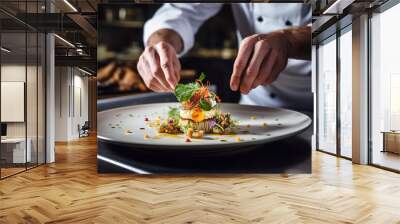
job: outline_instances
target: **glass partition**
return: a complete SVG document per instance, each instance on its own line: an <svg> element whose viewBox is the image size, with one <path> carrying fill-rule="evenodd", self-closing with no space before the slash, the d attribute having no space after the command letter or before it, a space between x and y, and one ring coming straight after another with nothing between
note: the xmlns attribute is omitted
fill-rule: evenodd
<svg viewBox="0 0 400 224"><path fill-rule="evenodd" d="M317 59L318 67L317 71L318 89L317 114L318 112L317 141L317 148L322 151L336 154L337 143L336 138L337 127L336 126L336 78L337 74L336 69L336 36L333 36L326 41L320 44L317 51Z"/></svg>
<svg viewBox="0 0 400 224"><path fill-rule="evenodd" d="M26 43L27 39L26 32L10 32L8 33L2 32L1 37L1 44L2 48L8 51L2 50L1 63L1 121L3 128L1 144L1 150L2 166L1 170L2 178L22 171L26 169L26 162L30 162L31 157L30 142L27 145L27 140L26 109L26 82L27 68L26 64L27 58Z"/></svg>
<svg viewBox="0 0 400 224"><path fill-rule="evenodd" d="M37 33L29 31L27 34L27 51L28 55L27 68L27 89L26 100L27 108L26 106L27 116L27 141L28 143L27 150L31 152L30 155L30 159L27 164L27 168L33 167L37 165L38 153L38 141L37 137L38 131L38 86L38 68L37 64L38 60L38 51L37 47L38 37Z"/></svg>
<svg viewBox="0 0 400 224"><path fill-rule="evenodd" d="M46 85L45 83L46 79L45 72L46 58L45 45L46 43L45 34L41 33L38 33L38 63L37 68L38 72L37 79L37 104L38 102L37 111L37 127L38 131L37 136L37 161L39 165L45 163L46 158L46 154L45 147L46 149L45 136L45 126L46 122L45 119L46 111L45 113Z"/></svg>
<svg viewBox="0 0 400 224"><path fill-rule="evenodd" d="M0 66L1 97L0 100L1 139L0 150L0 178L4 178L11 175L21 172L45 162L45 94L46 90L45 79L45 35L36 29L13 17L13 15L0 12L0 45L1 49ZM0 2L0 7L7 6L17 6L19 14L18 16L24 16L23 12L36 13L43 11L43 7L44 1L30 1L27 7L27 1L20 1L16 3L6 2Z"/></svg>
<svg viewBox="0 0 400 224"><path fill-rule="evenodd" d="M340 52L339 56L340 64L340 126L340 155L348 158L352 158L352 37L351 26L344 29L339 39Z"/></svg>
<svg viewBox="0 0 400 224"><path fill-rule="evenodd" d="M371 89L370 106L370 119L371 123L370 127L371 147L370 159L372 164L400 171L400 102L399 98L400 94L400 65L398 55L400 51L399 38L400 40L400 33L396 28L400 19L400 3L381 13L374 14L371 20L371 79L370 85Z"/></svg>

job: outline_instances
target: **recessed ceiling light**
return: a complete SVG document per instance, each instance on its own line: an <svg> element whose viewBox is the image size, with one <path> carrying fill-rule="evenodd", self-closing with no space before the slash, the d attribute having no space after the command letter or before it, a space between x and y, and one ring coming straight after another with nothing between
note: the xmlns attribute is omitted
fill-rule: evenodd
<svg viewBox="0 0 400 224"><path fill-rule="evenodd" d="M346 8L354 2L356 0L336 0L322 13L323 15L332 14L342 14L344 9Z"/></svg>
<svg viewBox="0 0 400 224"><path fill-rule="evenodd" d="M63 0L65 4L67 4L74 12L78 12L78 10L67 0Z"/></svg>
<svg viewBox="0 0 400 224"><path fill-rule="evenodd" d="M1 47L1 49L0 47L1 51L3 51L7 53L10 53L12 51L4 47Z"/></svg>
<svg viewBox="0 0 400 224"><path fill-rule="evenodd" d="M93 74L79 67L78 66L78 70L79 70L84 73L90 76L94 75Z"/></svg>
<svg viewBox="0 0 400 224"><path fill-rule="evenodd" d="M63 42L73 48L77 47L74 45L73 44L62 37L56 34L53 35Z"/></svg>

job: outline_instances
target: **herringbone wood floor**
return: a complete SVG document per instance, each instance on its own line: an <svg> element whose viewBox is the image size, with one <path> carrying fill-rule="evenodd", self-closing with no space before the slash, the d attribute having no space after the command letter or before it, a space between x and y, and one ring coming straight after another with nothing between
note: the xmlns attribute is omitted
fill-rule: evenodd
<svg viewBox="0 0 400 224"><path fill-rule="evenodd" d="M80 141L57 145L57 163L40 167L10 178L0 181L0 223L175 223L374 223L400 223L400 175L367 166L352 165L351 162L318 152L313 153L313 175L241 175L219 176L161 176L109 175L98 175L96 169L96 139L92 137Z"/></svg>

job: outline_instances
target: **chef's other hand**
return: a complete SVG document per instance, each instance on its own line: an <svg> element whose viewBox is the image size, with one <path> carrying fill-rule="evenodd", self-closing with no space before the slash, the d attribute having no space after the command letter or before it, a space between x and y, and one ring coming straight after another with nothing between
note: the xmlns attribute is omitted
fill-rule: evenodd
<svg viewBox="0 0 400 224"><path fill-rule="evenodd" d="M142 54L139 58L137 66L137 70L144 81L147 87L156 92L169 92L174 91L176 85L180 79L180 74L181 66L177 56L176 50L172 45L165 41L161 41L155 44L147 46Z"/></svg>
<svg viewBox="0 0 400 224"><path fill-rule="evenodd" d="M233 71L230 84L232 90L235 91L240 90L241 93L246 94L251 90L260 85L265 85L270 84L275 81L280 73L286 66L288 59L288 52L290 44L283 31L279 31L266 34L258 34L250 36L244 39L243 40L240 46L237 57L234 63Z"/></svg>

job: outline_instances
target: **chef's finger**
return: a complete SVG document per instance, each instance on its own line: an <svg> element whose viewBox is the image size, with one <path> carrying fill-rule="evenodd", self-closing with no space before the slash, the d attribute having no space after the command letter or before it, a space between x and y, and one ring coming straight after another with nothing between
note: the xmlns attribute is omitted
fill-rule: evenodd
<svg viewBox="0 0 400 224"><path fill-rule="evenodd" d="M243 40L239 49L239 51L234 63L232 76L231 77L230 86L233 91L237 91L238 90L242 75L245 68L248 62L253 50L255 42L257 41L257 35L253 35L253 36L248 37Z"/></svg>
<svg viewBox="0 0 400 224"><path fill-rule="evenodd" d="M269 67L272 66L273 62L273 58L270 55L272 50L270 50L268 54L264 59L260 67L260 70L258 75L252 85L252 89L253 89L260 85L263 85L269 77L270 75L270 73L268 73Z"/></svg>
<svg viewBox="0 0 400 224"><path fill-rule="evenodd" d="M147 52L143 55L143 61L145 61L147 66L149 67L151 76L155 79L157 79L160 84L161 86L162 84L163 89L167 91L167 90L171 90L171 88L166 80L164 76L164 74L161 68L159 60L159 57L155 49L151 47L149 47Z"/></svg>
<svg viewBox="0 0 400 224"><path fill-rule="evenodd" d="M267 80L265 80L264 84L270 84L274 82L278 77L280 73L286 66L287 61L282 58L277 57L277 61L273 67L270 75Z"/></svg>
<svg viewBox="0 0 400 224"><path fill-rule="evenodd" d="M145 83L147 87L156 92L164 92L168 90L163 86L160 83L152 74L151 69L150 71L150 66L143 56L140 60L141 63L138 64L138 70L141 74L142 73L147 75L142 76L143 80Z"/></svg>
<svg viewBox="0 0 400 224"><path fill-rule="evenodd" d="M178 83L179 83L181 76L180 78L181 69L181 65L179 60L176 55L172 57L173 59L174 72L177 82Z"/></svg>
<svg viewBox="0 0 400 224"><path fill-rule="evenodd" d="M271 50L268 56L266 57L261 66L260 73L263 74L262 77L261 77L255 81L257 85L264 84L269 84L268 81L269 80L274 80L274 78L272 72L274 66L277 66L277 53L275 50Z"/></svg>
<svg viewBox="0 0 400 224"><path fill-rule="evenodd" d="M246 69L246 71L245 75L240 84L240 89L241 93L247 94L252 88L255 80L260 74L260 67L265 58L268 54L270 50L270 46L266 40L259 40L254 46L254 52Z"/></svg>
<svg viewBox="0 0 400 224"><path fill-rule="evenodd" d="M173 64L171 54L172 48L169 44L164 42L160 42L154 46L159 56L160 64L162 70L165 76L165 78L171 89L174 89L177 82L174 72Z"/></svg>

